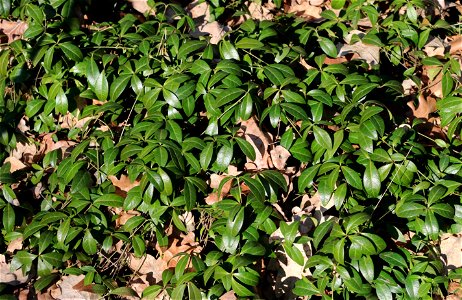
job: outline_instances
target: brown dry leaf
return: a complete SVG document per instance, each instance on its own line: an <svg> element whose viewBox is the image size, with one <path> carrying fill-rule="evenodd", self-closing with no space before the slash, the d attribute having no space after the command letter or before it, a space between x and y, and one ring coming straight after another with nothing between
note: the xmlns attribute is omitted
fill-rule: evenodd
<svg viewBox="0 0 462 300"><path fill-rule="evenodd" d="M7 37L7 42L10 43L14 41L22 38L22 36L27 29L28 27L27 23L20 21L15 22L11 21L4 20L0 20L0 33L4 33Z"/></svg>
<svg viewBox="0 0 462 300"><path fill-rule="evenodd" d="M12 156L20 160L26 164L30 164L36 161L37 160L37 156L39 155L37 147L33 142L29 143L20 142L16 144L16 148L11 152L10 156Z"/></svg>
<svg viewBox="0 0 462 300"><path fill-rule="evenodd" d="M23 238L21 237L19 237L9 243L6 251L12 254L14 251L23 249Z"/></svg>
<svg viewBox="0 0 462 300"><path fill-rule="evenodd" d="M359 58L365 61L371 65L377 65L380 61L380 47L372 45L368 45L361 42L357 42L351 45L345 44L339 49L339 56L345 56L351 54L358 54Z"/></svg>
<svg viewBox="0 0 462 300"><path fill-rule="evenodd" d="M225 26L224 26L216 21L212 21L210 15L210 7L208 3L196 0L188 5L187 10L196 23L196 30L190 34L194 37L197 37L207 35L211 36L210 43L215 44L219 42L226 32L227 32L231 29Z"/></svg>
<svg viewBox="0 0 462 300"><path fill-rule="evenodd" d="M298 3L294 4L289 7L288 13L293 13L297 16L305 19L309 21L314 21L318 20L322 18L320 14L322 12L322 8L318 6L311 5L310 2L312 1L304 0L302 1L296 1L300 3Z"/></svg>
<svg viewBox="0 0 462 300"><path fill-rule="evenodd" d="M462 35L457 35L450 38L452 39L450 43L450 54L455 54L457 53L462 54Z"/></svg>
<svg viewBox="0 0 462 300"><path fill-rule="evenodd" d="M453 299L462 299L462 288L460 282L450 281L448 287L448 293L453 294L455 295L450 295L455 297L457 297ZM450 299L448 298L447 298L445 299Z"/></svg>
<svg viewBox="0 0 462 300"><path fill-rule="evenodd" d="M86 288L82 288L85 275L70 275L68 276L64 276L55 284L58 288L51 290L50 294L53 298L52 299L66 300L70 299L89 300L97 300L101 297L95 293L91 292L91 286L87 286Z"/></svg>
<svg viewBox="0 0 462 300"><path fill-rule="evenodd" d="M173 234L170 238L171 241L168 248L164 251L157 243L156 245L156 249L161 255L161 259L164 260L169 268L175 267L181 256L175 256L181 252L190 253L188 254L195 253L199 253L202 249L198 242L195 241L195 236L194 232L189 232L186 236L182 233L178 234Z"/></svg>
<svg viewBox="0 0 462 300"><path fill-rule="evenodd" d="M116 220L115 223L115 225L118 229L121 225L122 226L131 218L135 216L139 216L141 213L137 211L133 210L126 211L122 210L118 210L120 211L115 210L115 214L119 216Z"/></svg>
<svg viewBox="0 0 462 300"><path fill-rule="evenodd" d="M443 72L441 71L441 67L435 66L423 66L422 74L424 79L426 79L426 86L434 96L438 98L442 98L443 94L442 93L442 82Z"/></svg>
<svg viewBox="0 0 462 300"><path fill-rule="evenodd" d="M233 290L231 290L221 296L219 299L220 300L236 300L237 298Z"/></svg>
<svg viewBox="0 0 462 300"><path fill-rule="evenodd" d="M363 31L357 30L353 30L343 39L346 43L339 48L339 52L338 57L353 55L352 59L361 59L367 62L368 64L373 65L380 63L380 47L372 45L365 44L361 41L351 44L353 36L356 35L361 38L365 35Z"/></svg>
<svg viewBox="0 0 462 300"><path fill-rule="evenodd" d="M285 168L286 163L288 159L291 155L289 151L283 147L279 145L270 151L270 153L272 162L275 167L280 170L284 170Z"/></svg>
<svg viewBox="0 0 462 300"><path fill-rule="evenodd" d="M129 268L133 271L139 273L137 274L146 275L147 280L152 284L159 283L162 279L162 272L168 268L167 262L161 258L154 258L154 256L147 254L145 257L137 258L130 254L129 259Z"/></svg>
<svg viewBox="0 0 462 300"><path fill-rule="evenodd" d="M14 157L7 157L4 162L5 163L10 163L10 173L12 173L19 170L26 168L27 166L22 162L18 159Z"/></svg>
<svg viewBox="0 0 462 300"><path fill-rule="evenodd" d="M131 4L134 9L139 12L143 14L147 13L151 15L155 15L155 11L147 4L147 0L128 0Z"/></svg>
<svg viewBox="0 0 462 300"><path fill-rule="evenodd" d="M60 120L60 125L62 129L66 129L75 128L82 129L85 125L86 123L90 121L98 118L97 116L87 117L80 119L69 112Z"/></svg>
<svg viewBox="0 0 462 300"><path fill-rule="evenodd" d="M11 273L11 269L10 264L6 263L6 259L5 255L0 255L0 283L4 283L6 284L15 286L27 282L28 278L28 276L24 276L22 273L21 269L19 269Z"/></svg>
<svg viewBox="0 0 462 300"><path fill-rule="evenodd" d="M54 150L61 149L64 156L66 156L70 153L68 153L69 148L70 148L76 145L77 143L73 141L59 140L61 141L54 142L52 137L54 133L47 133L41 137L41 143L40 147L39 152L43 155Z"/></svg>
<svg viewBox="0 0 462 300"><path fill-rule="evenodd" d="M445 51L445 46L443 42L440 38L436 37L435 37L430 40L427 43L424 47L423 51L428 55L426 56L433 57L435 56L440 57L444 57Z"/></svg>
<svg viewBox="0 0 462 300"><path fill-rule="evenodd" d="M436 111L436 99L432 97L428 96L426 99L422 94L419 97L419 103L417 109L415 106L414 102L410 100L407 104L409 108L412 110L413 116L417 118L423 118L428 120L430 115L431 114Z"/></svg>
<svg viewBox="0 0 462 300"><path fill-rule="evenodd" d="M272 20L274 16L271 12L271 9L273 9L275 5L269 2L262 6L260 1L251 1L248 5L248 9L250 13L250 17L255 20L260 20L258 21L267 20Z"/></svg>
<svg viewBox="0 0 462 300"><path fill-rule="evenodd" d="M275 295L279 299L294 299L295 295L290 292L293 288L296 281L304 276L312 275L308 269L305 270L304 266L299 265L288 256L283 247L280 247L275 251L277 259L270 262L268 269L278 272L272 283ZM293 244L292 247L296 247L302 254L305 264L312 253L310 242L305 244ZM283 236L279 227L270 237L270 241L283 240ZM301 235L297 232L297 236Z"/></svg>
<svg viewBox="0 0 462 300"><path fill-rule="evenodd" d="M250 161L248 157L247 160L248 162L252 162L255 166L254 168L250 165L246 164L249 169L258 169L256 170L266 169L270 166L268 165L270 157L268 152L268 148L272 141L272 138L269 133L266 133L261 130L255 117L254 116L246 121L242 121L241 124L240 132L244 134L245 139L254 147L256 153L256 157L255 161Z"/></svg>
<svg viewBox="0 0 462 300"><path fill-rule="evenodd" d="M446 265L447 269L451 270L462 267L462 233L456 234L444 233L441 238L441 243L440 245L442 257Z"/></svg>
<svg viewBox="0 0 462 300"><path fill-rule="evenodd" d="M123 191L126 192L130 191L133 188L137 186L139 186L140 182L139 180L136 180L133 182L130 181L129 177L123 174L122 174L119 180L116 176L112 175L108 176L108 178L116 188L118 188Z"/></svg>
<svg viewBox="0 0 462 300"><path fill-rule="evenodd" d="M328 1L324 0L311 0L309 1L310 5L315 6L322 6Z"/></svg>

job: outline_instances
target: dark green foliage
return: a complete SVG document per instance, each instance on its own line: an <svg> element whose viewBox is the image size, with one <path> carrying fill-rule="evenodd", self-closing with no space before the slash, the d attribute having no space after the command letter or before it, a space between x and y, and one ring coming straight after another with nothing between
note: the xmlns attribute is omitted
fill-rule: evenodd
<svg viewBox="0 0 462 300"><path fill-rule="evenodd" d="M460 137L462 104L459 62L448 54L444 58L426 57L421 50L431 36L453 35L454 27L430 14L424 19L414 11L425 8L423 1L332 1L332 8L340 9L338 17L332 10L324 11L322 23L309 23L282 14L273 21L246 21L213 46L205 36L195 40L189 34L195 24L179 5L149 2L158 13L141 21L131 14L106 22L84 25L74 11L87 9L87 1L0 1L0 15L27 20L29 27L22 40L13 41L0 52L0 159L2 163L20 140L40 141L43 135L75 145L64 153L59 149L47 152L24 169L10 174L8 162L0 168L0 211L3 224L0 246L4 254L7 244L22 236L24 248L13 255L11 267L31 273L37 291L51 285L62 274L85 274L85 284L94 283L94 291L104 295L133 295L128 285L130 274L122 267L114 274L101 267L115 254L114 245L120 240L135 257L158 254L153 245L168 246L167 228L173 224L177 231L189 232L181 215L190 212L196 220L204 216L210 220L194 229L203 252L182 255L175 268L164 270L162 282L147 288L142 295L150 299L164 290L174 299L200 299L202 294L214 300L231 289L240 297L263 297L255 287L268 285L258 266L276 258L276 249L283 249L290 259L310 270L312 275L298 281L292 291L295 295L329 298L429 299L433 296L446 294L448 282L461 276L460 268L446 275L437 244L443 232L456 233L462 230ZM424 66L434 66L442 72L442 97L437 104L446 136L433 137L420 130L423 121L405 115L409 110L401 84L407 78L422 86L419 76ZM260 155L239 129L242 122L254 117L293 157L286 163L300 172L288 186L281 169L245 170L244 164ZM359 59L335 64L325 62L338 56L337 44L365 18L373 24L364 36L353 35L352 39L381 48L380 64L371 65ZM293 222L287 222L275 208L277 203L292 220L291 208L300 205L300 196L318 194L322 204L334 207L325 213L326 220L320 224L310 213ZM228 181L232 185L223 200L208 206L204 199L213 192L208 183L211 174L226 172L230 164L244 172L221 181L218 195ZM123 196L109 178L124 175L140 183ZM140 214L118 227L114 211L136 210ZM87 121L80 126L63 126L62 118L68 113ZM216 19L231 8L219 0L211 1ZM295 244L310 245L314 254L306 261ZM26 134L15 129L25 114L30 129ZM301 235L299 226L309 218L315 226ZM34 201L29 191L41 183L41 198ZM279 241L268 238L277 228L283 236ZM177 17L172 19L164 13L168 7ZM307 70L299 63L301 58L312 67ZM380 15L382 6L388 6L387 15ZM398 13L407 4L407 14Z"/></svg>

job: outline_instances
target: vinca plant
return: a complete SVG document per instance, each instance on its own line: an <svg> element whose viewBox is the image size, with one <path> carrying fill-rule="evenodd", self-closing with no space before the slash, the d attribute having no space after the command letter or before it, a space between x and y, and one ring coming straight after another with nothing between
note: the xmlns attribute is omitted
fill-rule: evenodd
<svg viewBox="0 0 462 300"><path fill-rule="evenodd" d="M409 0L379 1L353 0L330 0L314 22L287 12L288 1L274 1L271 20L252 19L244 1L207 1L214 20L233 19L234 23L215 45L208 35L197 35L198 26L183 2L146 1L150 9L143 14L124 1L0 0L2 21L22 21L28 28L17 37L2 38L0 56L0 217L2 221L0 248L9 272L26 276L18 285L0 280L0 293L13 300L26 288L30 295L45 293L70 276L84 278L80 289L113 300L125 297L187 299L218 299L226 293L240 299L275 299L279 289L290 299L444 299L462 276L461 265L451 265L442 243L444 238L462 233L462 166L461 151L462 97L460 47L449 42L460 37L460 15L455 8L442 9L435 1ZM432 40L448 44L439 55L430 55L426 49ZM279 274L295 270L288 280ZM133 286L137 279L145 283L141 289Z"/></svg>

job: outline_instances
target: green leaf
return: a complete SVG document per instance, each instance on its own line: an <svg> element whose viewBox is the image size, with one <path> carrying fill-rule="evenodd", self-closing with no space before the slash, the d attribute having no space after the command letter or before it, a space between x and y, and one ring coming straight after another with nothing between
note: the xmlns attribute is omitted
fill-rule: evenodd
<svg viewBox="0 0 462 300"><path fill-rule="evenodd" d="M218 167L220 171L223 171L228 168L229 165L233 157L233 148L229 146L225 145L223 145L220 149L217 154L216 162Z"/></svg>
<svg viewBox="0 0 462 300"><path fill-rule="evenodd" d="M205 41L191 40L189 41L188 41L182 45L181 46L178 51L178 58L183 59L184 59L191 53L198 50L203 48L206 46L206 42Z"/></svg>
<svg viewBox="0 0 462 300"><path fill-rule="evenodd" d="M332 106L333 102L333 100L331 96L324 91L323 90L315 89L314 90L310 90L307 94L316 100L320 102L329 106Z"/></svg>
<svg viewBox="0 0 462 300"><path fill-rule="evenodd" d="M296 281L295 286L292 291L295 295L302 296L311 296L316 295L321 293L312 282L307 279L306 277L302 277L302 279Z"/></svg>
<svg viewBox="0 0 462 300"><path fill-rule="evenodd" d="M207 145L202 151L200 155L200 164L203 170L207 170L212 158L213 154L213 143L208 143Z"/></svg>
<svg viewBox="0 0 462 300"><path fill-rule="evenodd" d="M352 100L353 102L357 102L359 101L368 94L379 85L374 83L373 83L369 83L367 84L361 85L357 87L353 93L353 97Z"/></svg>
<svg viewBox="0 0 462 300"><path fill-rule="evenodd" d="M383 252L379 255L381 259L385 261L392 267L399 267L404 269L405 271L407 268L407 264L405 260L402 256L395 252Z"/></svg>
<svg viewBox="0 0 462 300"><path fill-rule="evenodd" d="M375 254L375 250L374 246L370 240L365 237L355 235L350 237L352 243L349 250L349 255L352 260L358 260L364 255L370 255Z"/></svg>
<svg viewBox="0 0 462 300"><path fill-rule="evenodd" d="M260 173L266 179L280 188L285 192L287 192L287 184L285 179L282 174L276 171L272 170L265 170Z"/></svg>
<svg viewBox="0 0 462 300"><path fill-rule="evenodd" d="M26 116L30 118L36 115L45 103L45 100L34 99L27 102L26 111Z"/></svg>
<svg viewBox="0 0 462 300"><path fill-rule="evenodd" d="M229 88L231 89L226 89L224 92L220 93L216 100L214 104L217 108L222 106L238 98L245 92L243 89L237 88Z"/></svg>
<svg viewBox="0 0 462 300"><path fill-rule="evenodd" d="M148 179L160 193L164 191L164 187L162 177L157 173L153 170L147 170L146 173Z"/></svg>
<svg viewBox="0 0 462 300"><path fill-rule="evenodd" d="M12 232L14 228L15 222L15 213L12 205L8 203L4 206L3 211L3 217L2 219L3 223L3 227L7 233Z"/></svg>
<svg viewBox="0 0 462 300"><path fill-rule="evenodd" d="M411 219L425 214L426 209L424 205L414 202L407 202L403 203L399 203L397 206L395 211L397 216L401 218L406 218Z"/></svg>
<svg viewBox="0 0 462 300"><path fill-rule="evenodd" d="M105 75L105 71L102 71L97 77L95 82L93 91L99 100L103 101L107 100L109 87L108 86L108 81Z"/></svg>
<svg viewBox="0 0 462 300"><path fill-rule="evenodd" d="M124 199L124 198L116 194L104 194L96 199L93 203L94 206L98 207L102 205L102 206L117 207L123 207Z"/></svg>
<svg viewBox="0 0 462 300"><path fill-rule="evenodd" d="M146 250L146 247L144 239L139 235L135 235L132 240L132 245L134 250L134 254L136 257L140 257L144 255Z"/></svg>
<svg viewBox="0 0 462 300"><path fill-rule="evenodd" d="M165 89L162 89L163 96L166 102L171 106L178 109L182 108L181 103L176 94L164 88Z"/></svg>
<svg viewBox="0 0 462 300"><path fill-rule="evenodd" d="M350 168L346 166L342 166L341 168L342 170L343 176L344 174L345 179L349 185L357 189L362 190L363 186L362 185L362 181L360 177L359 173Z"/></svg>
<svg viewBox="0 0 462 300"><path fill-rule="evenodd" d="M264 187L261 182L256 179L247 177L242 177L242 179L245 183L250 189L251 192L259 202L264 202L265 198L265 191Z"/></svg>
<svg viewBox="0 0 462 300"><path fill-rule="evenodd" d="M244 37L237 42L235 46L239 49L250 49L250 50L262 48L264 45L263 43L257 40L252 38Z"/></svg>
<svg viewBox="0 0 462 300"><path fill-rule="evenodd" d="M333 221L332 219L322 223L317 226L313 234L313 244L318 250L318 246L323 238L325 237L328 232L330 232L333 226Z"/></svg>
<svg viewBox="0 0 462 300"><path fill-rule="evenodd" d="M243 297L249 297L254 295L255 294L243 285L241 284L233 278L231 280L231 286L233 290L238 296Z"/></svg>
<svg viewBox="0 0 462 300"><path fill-rule="evenodd" d="M279 86L281 85L284 80L284 76L283 75L277 68L270 66L266 66L264 69L264 73L266 76L274 85Z"/></svg>
<svg viewBox="0 0 462 300"><path fill-rule="evenodd" d="M348 184L344 183L340 185L339 185L334 192L332 199L337 210L340 210L341 206L342 206L346 196L347 190L347 185Z"/></svg>
<svg viewBox="0 0 462 300"><path fill-rule="evenodd" d="M284 98L287 102L303 104L306 104L306 100L299 94L295 92L288 90L282 90L282 94Z"/></svg>
<svg viewBox="0 0 462 300"><path fill-rule="evenodd" d="M330 136L327 131L317 126L314 126L313 129L315 139L323 148L327 150L331 150L332 148L332 141Z"/></svg>
<svg viewBox="0 0 462 300"><path fill-rule="evenodd" d="M120 287L118 288L112 289L110 292L110 294L114 295L123 296L127 296L138 297L138 295L132 288L126 287Z"/></svg>
<svg viewBox="0 0 462 300"><path fill-rule="evenodd" d="M84 235L82 243L83 248L86 253L90 255L93 255L97 253L97 242L94 238L90 231L90 230L87 229Z"/></svg>
<svg viewBox="0 0 462 300"><path fill-rule="evenodd" d="M239 55L237 51L230 41L224 40L222 40L220 46L220 52L223 58L226 59L231 59L240 60Z"/></svg>
<svg viewBox="0 0 462 300"><path fill-rule="evenodd" d="M59 44L59 46L65 55L67 57L70 59L75 61L78 62L82 61L83 57L83 55L80 49L76 46L70 42L65 42L61 44Z"/></svg>
<svg viewBox="0 0 462 300"><path fill-rule="evenodd" d="M294 117L296 121L297 120L308 120L309 118L304 109L298 105L291 103L285 103L285 102L280 104L282 109L287 113Z"/></svg>
<svg viewBox="0 0 462 300"><path fill-rule="evenodd" d="M330 39L323 37L319 37L318 40L320 46L324 53L333 58L336 58L338 54L337 49L334 43Z"/></svg>
<svg viewBox="0 0 462 300"><path fill-rule="evenodd" d="M242 151L251 161L254 161L256 158L256 153L254 148L249 142L242 138L238 137L236 137L235 140Z"/></svg>
<svg viewBox="0 0 462 300"><path fill-rule="evenodd" d="M190 282L187 283L188 287L188 299L194 300L195 299L201 300L202 298L201 292L194 283Z"/></svg>
<svg viewBox="0 0 462 300"><path fill-rule="evenodd" d="M374 278L374 266L372 258L368 255L367 256L363 256L359 261L359 265L360 271L363 276L368 282L372 282Z"/></svg>
<svg viewBox="0 0 462 300"><path fill-rule="evenodd" d="M145 299L155 299L160 293L163 289L163 287L159 285L152 285L145 288L142 293L142 298Z"/></svg>
<svg viewBox="0 0 462 300"><path fill-rule="evenodd" d="M331 4L332 8L338 10L336 9L341 9L343 8L345 4L345 0L332 0Z"/></svg>
<svg viewBox="0 0 462 300"><path fill-rule="evenodd" d="M284 242L283 247L288 256L295 262L299 265L302 266L304 266L304 260L302 252L294 245L290 245L285 243Z"/></svg>
<svg viewBox="0 0 462 300"><path fill-rule="evenodd" d="M336 242L334 246L333 252L334 258L339 264L344 264L344 260L345 244L345 238L342 238Z"/></svg>
<svg viewBox="0 0 462 300"><path fill-rule="evenodd" d="M369 198L377 198L380 194L381 187L381 183L379 173L373 162L370 159L367 165L366 164L366 169L364 174L363 177L364 188Z"/></svg>
<svg viewBox="0 0 462 300"><path fill-rule="evenodd" d="M170 138L176 141L181 144L183 140L183 132L181 127L173 120L167 120L166 128L170 133Z"/></svg>
<svg viewBox="0 0 462 300"><path fill-rule="evenodd" d="M197 192L195 186L189 181L185 181L184 191L183 192L186 205L186 209L187 211L191 211L195 206L196 204Z"/></svg>
<svg viewBox="0 0 462 300"><path fill-rule="evenodd" d="M68 100L66 95L62 88L61 87L58 93L55 98L55 108L56 112L64 115L67 113L68 109Z"/></svg>
<svg viewBox="0 0 462 300"><path fill-rule="evenodd" d="M8 16L10 12L11 6L11 0L0 0L0 15L4 17L8 17Z"/></svg>
<svg viewBox="0 0 462 300"><path fill-rule="evenodd" d="M118 99L125 89L129 82L131 77L130 75L122 75L118 77L111 83L110 90L110 98L112 101L116 101Z"/></svg>
<svg viewBox="0 0 462 300"><path fill-rule="evenodd" d="M50 285L56 280L59 278L59 275L55 273L54 274L44 275L46 276L41 276L34 284L34 288L39 291L41 291L48 287Z"/></svg>
<svg viewBox="0 0 462 300"><path fill-rule="evenodd" d="M393 299L393 295L390 288L387 284L378 282L376 284L376 293L379 300L391 300Z"/></svg>

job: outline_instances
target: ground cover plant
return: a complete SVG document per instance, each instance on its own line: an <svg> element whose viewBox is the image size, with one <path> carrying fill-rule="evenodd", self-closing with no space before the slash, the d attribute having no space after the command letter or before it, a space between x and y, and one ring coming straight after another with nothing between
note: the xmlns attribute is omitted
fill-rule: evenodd
<svg viewBox="0 0 462 300"><path fill-rule="evenodd" d="M180 1L0 0L1 29L0 72L0 216L3 224L0 237L0 293L4 299L100 299L308 299L459 299L462 293L459 285L462 274L461 130L462 118L461 57L461 3L438 1L344 1Z"/></svg>

